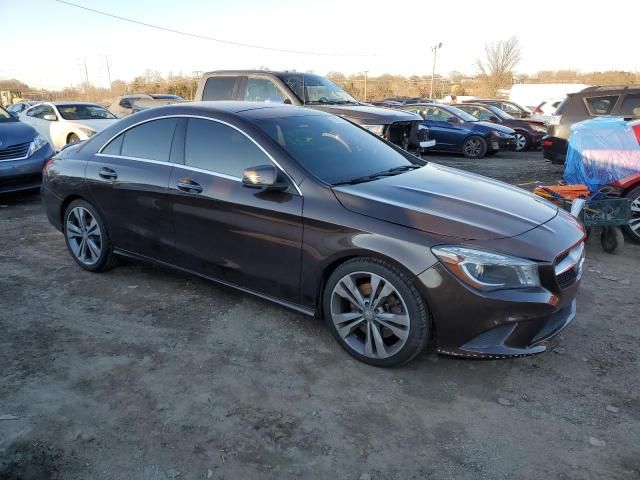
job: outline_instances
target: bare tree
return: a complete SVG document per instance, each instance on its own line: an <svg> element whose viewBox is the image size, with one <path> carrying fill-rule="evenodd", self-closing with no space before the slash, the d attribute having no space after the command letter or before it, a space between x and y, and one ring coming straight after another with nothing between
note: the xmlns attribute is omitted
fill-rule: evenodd
<svg viewBox="0 0 640 480"><path fill-rule="evenodd" d="M519 42L517 36L513 36L508 39L485 44L485 58L476 60L476 66L480 73L480 79L486 94L494 98L500 89L509 86L512 82L512 78L513 70L519 62L521 58L521 52Z"/></svg>

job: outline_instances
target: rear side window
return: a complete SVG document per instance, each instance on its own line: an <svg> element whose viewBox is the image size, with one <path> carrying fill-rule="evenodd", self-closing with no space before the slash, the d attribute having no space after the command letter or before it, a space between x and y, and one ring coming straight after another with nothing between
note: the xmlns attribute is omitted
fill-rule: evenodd
<svg viewBox="0 0 640 480"><path fill-rule="evenodd" d="M265 102L274 103L284 103L285 98L276 85L270 79L264 78L248 78L245 91L244 98L245 101Z"/></svg>
<svg viewBox="0 0 640 480"><path fill-rule="evenodd" d="M103 154L112 155L121 155L121 149L124 137L125 135L121 134L110 142L102 151Z"/></svg>
<svg viewBox="0 0 640 480"><path fill-rule="evenodd" d="M205 85L203 93L202 100L208 101L225 100L233 100L233 94L236 81L238 77L232 76L220 76L218 77L212 77L207 79Z"/></svg>
<svg viewBox="0 0 640 480"><path fill-rule="evenodd" d="M589 113L596 116L601 115L610 115L619 97L616 95L611 95L607 96L603 96L591 97L585 98L585 102L587 106Z"/></svg>
<svg viewBox="0 0 640 480"><path fill-rule="evenodd" d="M629 94L624 97L621 105L619 114L623 116L640 116L640 94Z"/></svg>
<svg viewBox="0 0 640 480"><path fill-rule="evenodd" d="M122 156L168 162L170 157L171 147L177 123L177 119L173 118L169 118L146 122L127 131L123 135L121 150Z"/></svg>
<svg viewBox="0 0 640 480"><path fill-rule="evenodd" d="M572 97L568 96L558 105L558 106L555 112L555 115L562 115L569 101Z"/></svg>
<svg viewBox="0 0 640 480"><path fill-rule="evenodd" d="M255 144L242 133L229 126L213 121L190 118L188 122L185 141L185 165L231 176L241 178L243 173L244 169L255 166L271 164L269 157Z"/></svg>

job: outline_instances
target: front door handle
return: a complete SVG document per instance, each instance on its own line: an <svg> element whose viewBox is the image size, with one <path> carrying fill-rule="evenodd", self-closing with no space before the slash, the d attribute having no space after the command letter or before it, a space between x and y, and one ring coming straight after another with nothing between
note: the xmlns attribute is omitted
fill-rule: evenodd
<svg viewBox="0 0 640 480"><path fill-rule="evenodd" d="M104 167L100 169L99 174L100 177L106 179L113 180L117 179L118 175L116 171L110 168Z"/></svg>
<svg viewBox="0 0 640 480"><path fill-rule="evenodd" d="M190 193L201 193L203 190L202 186L196 182L188 178L181 178L177 183L177 187L181 190Z"/></svg>

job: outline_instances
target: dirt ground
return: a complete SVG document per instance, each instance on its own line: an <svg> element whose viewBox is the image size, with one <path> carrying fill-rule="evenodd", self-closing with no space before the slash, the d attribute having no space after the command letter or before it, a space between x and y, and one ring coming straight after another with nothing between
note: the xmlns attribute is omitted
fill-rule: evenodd
<svg viewBox="0 0 640 480"><path fill-rule="evenodd" d="M65 249L63 237L48 224L37 194L0 198L0 479L312 479L627 479L640 478L640 303L637 294L640 283L640 245L628 244L621 256L606 255L591 238L575 323L551 343L547 354L514 360L474 361L448 358L426 351L406 367L386 371L361 364L345 354L320 322L244 294L180 273L129 260L106 274L91 274L78 268ZM532 189L535 181L557 181L562 170L543 161L539 151L526 154L508 154L473 162L455 157L429 157L433 161L474 171Z"/></svg>

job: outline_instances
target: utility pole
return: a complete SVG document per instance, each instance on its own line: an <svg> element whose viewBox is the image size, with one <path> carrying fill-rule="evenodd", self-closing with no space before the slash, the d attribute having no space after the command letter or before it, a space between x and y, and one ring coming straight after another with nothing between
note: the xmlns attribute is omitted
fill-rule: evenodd
<svg viewBox="0 0 640 480"><path fill-rule="evenodd" d="M442 48L442 42L439 43L431 47L433 54L432 75L431 79L430 92L429 98L433 98L434 81L435 71L436 62L437 50L441 48Z"/></svg>
<svg viewBox="0 0 640 480"><path fill-rule="evenodd" d="M109 85L109 89L111 92L112 87L112 83L111 79L110 70L109 59L107 55L105 55L105 59L106 63L107 73Z"/></svg>
<svg viewBox="0 0 640 480"><path fill-rule="evenodd" d="M368 71L364 71L364 101L367 102L368 100L367 89Z"/></svg>

